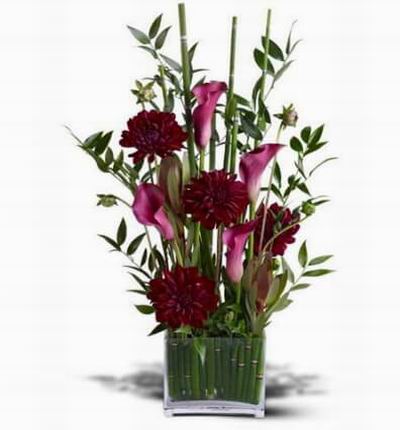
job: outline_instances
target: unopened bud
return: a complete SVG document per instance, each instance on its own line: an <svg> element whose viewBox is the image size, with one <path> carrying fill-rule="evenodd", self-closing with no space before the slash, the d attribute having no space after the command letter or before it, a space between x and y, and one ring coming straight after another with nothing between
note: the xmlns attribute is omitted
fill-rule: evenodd
<svg viewBox="0 0 400 430"><path fill-rule="evenodd" d="M158 182L165 195L167 203L176 214L182 213L182 203L181 199L182 189L182 164L180 160L177 156L173 155L165 158L161 161L160 165Z"/></svg>
<svg viewBox="0 0 400 430"><path fill-rule="evenodd" d="M117 200L115 196L111 195L106 195L100 194L96 196L99 198L97 205L97 206L110 207L117 205Z"/></svg>
<svg viewBox="0 0 400 430"><path fill-rule="evenodd" d="M316 209L315 205L309 202L305 202L302 204L301 211L304 215L309 216L314 214Z"/></svg>

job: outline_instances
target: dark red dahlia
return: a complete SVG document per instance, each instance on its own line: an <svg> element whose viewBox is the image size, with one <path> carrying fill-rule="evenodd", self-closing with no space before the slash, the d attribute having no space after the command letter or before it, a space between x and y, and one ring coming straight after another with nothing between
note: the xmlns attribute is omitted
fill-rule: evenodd
<svg viewBox="0 0 400 430"><path fill-rule="evenodd" d="M294 224L299 220L299 215L293 213L290 209L282 207L275 203L269 207L267 214L264 231L264 234L262 242L262 246L265 246L272 237L289 225ZM288 244L291 244L295 242L294 235L300 230L300 225L297 224L281 234L273 241L272 248L272 253L274 256L279 255L284 255ZM255 236L255 240L254 249L256 254L258 253L260 245L263 215L264 213L264 205L261 205L257 212L257 225L254 236Z"/></svg>
<svg viewBox="0 0 400 430"><path fill-rule="evenodd" d="M174 113L160 112L153 110L151 111L142 111L136 116L130 119L127 124L128 129L123 131L121 136L120 143L121 147L130 147L138 149L135 153L130 154L136 164L147 157L149 161L153 161L156 155L163 158L182 148L182 144L187 138L187 134L179 125L176 121Z"/></svg>
<svg viewBox="0 0 400 430"><path fill-rule="evenodd" d="M187 325L196 328L202 328L210 313L216 310L218 303L218 297L215 292L215 283L211 280L201 275L195 267L185 268L178 266L172 271L165 270L163 277L150 281L150 289L148 296L152 303L155 309L157 321L175 329L183 325Z"/></svg>
<svg viewBox="0 0 400 430"><path fill-rule="evenodd" d="M249 202L247 190L245 184L236 180L236 175L228 173L224 170L215 170L210 172L202 172L199 178L192 179L190 183L185 188L183 198L185 213L192 214L194 220L201 223L206 229L212 229L216 226L223 224L227 226L237 221L238 217L243 213L246 207Z"/></svg>

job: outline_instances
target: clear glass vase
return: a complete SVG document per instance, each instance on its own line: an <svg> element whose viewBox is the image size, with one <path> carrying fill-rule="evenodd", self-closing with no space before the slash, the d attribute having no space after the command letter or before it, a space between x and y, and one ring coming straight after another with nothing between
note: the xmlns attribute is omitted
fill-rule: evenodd
<svg viewBox="0 0 400 430"><path fill-rule="evenodd" d="M265 408L265 380L264 376L265 362L265 337L236 338L232 337L184 338L166 334L165 341L164 392L164 411L167 416L191 414L246 415L257 417L263 417Z"/></svg>

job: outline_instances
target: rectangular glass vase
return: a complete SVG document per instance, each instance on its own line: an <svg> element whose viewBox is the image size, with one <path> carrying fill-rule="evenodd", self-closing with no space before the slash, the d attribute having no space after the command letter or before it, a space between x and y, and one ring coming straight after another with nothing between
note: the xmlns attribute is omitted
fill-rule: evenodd
<svg viewBox="0 0 400 430"><path fill-rule="evenodd" d="M164 392L164 411L167 416L196 414L235 415L248 415L256 417L263 417L265 408L265 337L236 338L232 337L185 338L166 334L165 341Z"/></svg>

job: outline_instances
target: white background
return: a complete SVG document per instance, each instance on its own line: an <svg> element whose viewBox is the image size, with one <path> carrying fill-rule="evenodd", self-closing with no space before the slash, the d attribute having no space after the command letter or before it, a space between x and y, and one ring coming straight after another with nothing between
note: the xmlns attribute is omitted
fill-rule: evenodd
<svg viewBox="0 0 400 430"><path fill-rule="evenodd" d="M95 194L119 190L111 180L97 172L90 160L78 151L62 126L67 123L82 138L98 130L116 130L115 142L128 117L136 112L129 90L134 80L152 72L152 64L145 53L134 49L135 42L125 28L126 23L145 30L156 15L164 11L166 23L174 24L167 46L172 57L178 56L176 0L14 1L2 2L0 17L1 224L0 355L0 428L41 430L132 429L141 426L230 428L255 427L307 429L398 428L399 355L398 206L398 79L399 14L395 2L366 0L292 1L187 0L190 40L201 40L197 63L211 69L209 78L226 79L230 15L239 15L239 50L237 72L239 91L247 94L257 73L250 54L263 30L267 6L273 8L273 39L283 42L292 21L298 19L296 34L304 40L296 54L297 60L271 98L273 111L293 101L300 115L300 125L325 123L331 147L326 155L339 155L340 161L323 169L314 182L314 191L330 194L333 201L303 228L298 241L306 235L313 254L335 253L335 275L317 280L313 289L297 293L293 307L276 317L268 335L268 362L273 365L289 365L293 374L317 374L324 394L296 395L270 401L277 412L264 421L223 418L163 418L161 403L128 393L119 393L88 379L94 375L123 376L161 360L162 337L145 337L153 325L152 318L139 315L133 308L134 299L124 291L132 285L122 268L123 258L106 252L107 247L95 234L113 232L123 209L97 209ZM138 226L130 219L130 235Z"/></svg>

